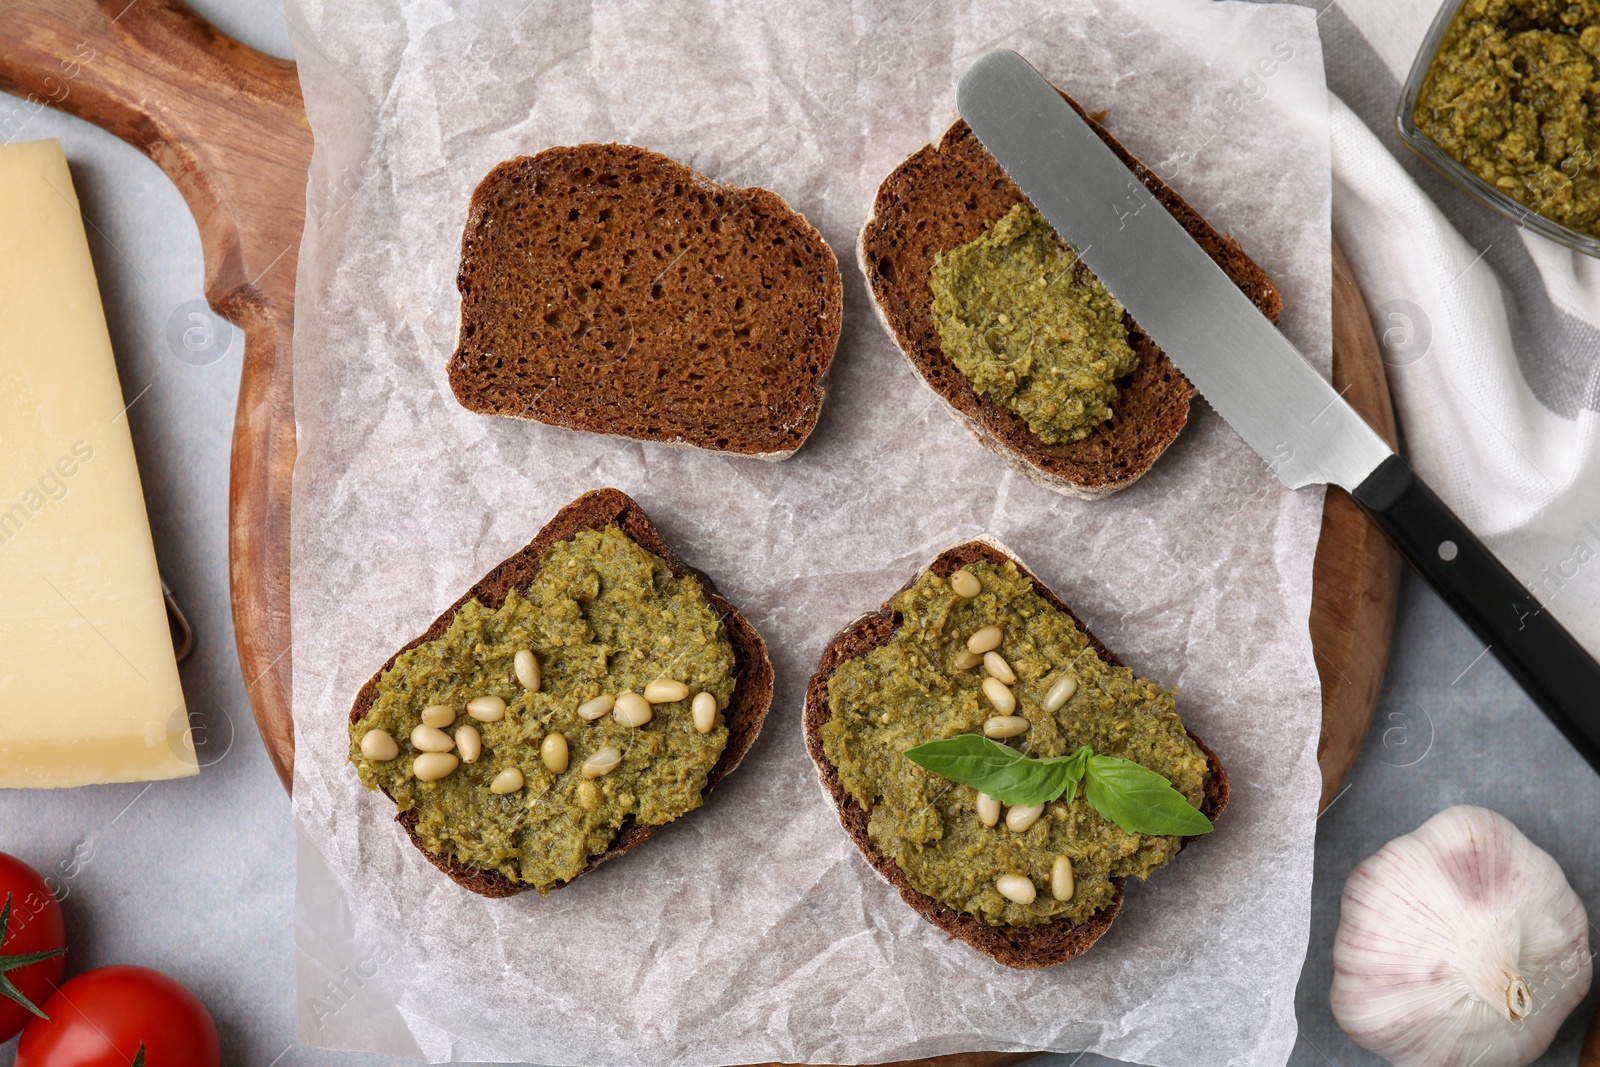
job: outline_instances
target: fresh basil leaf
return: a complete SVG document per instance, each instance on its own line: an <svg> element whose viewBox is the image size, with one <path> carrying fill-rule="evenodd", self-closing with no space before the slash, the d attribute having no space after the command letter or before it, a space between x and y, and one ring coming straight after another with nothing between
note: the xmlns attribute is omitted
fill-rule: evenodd
<svg viewBox="0 0 1600 1067"><path fill-rule="evenodd" d="M1088 759L1085 781L1085 797L1089 804L1104 817L1128 832L1158 836L1189 836L1207 833L1213 828L1211 822L1179 793L1166 778L1136 763L1108 756L1094 755Z"/></svg>
<svg viewBox="0 0 1600 1067"><path fill-rule="evenodd" d="M1082 745L1073 753L1065 757L1056 757L1051 762L1061 761L1066 770L1068 783L1065 793L1065 802L1069 805L1075 801L1079 785L1086 773L1088 760L1093 753L1090 745Z"/></svg>
<svg viewBox="0 0 1600 1067"><path fill-rule="evenodd" d="M1069 784L1069 757L1044 760L1032 759L1011 748L976 734L963 734L913 747L904 753L912 762L960 784L968 785L1007 805L1030 805L1046 803L1059 797Z"/></svg>

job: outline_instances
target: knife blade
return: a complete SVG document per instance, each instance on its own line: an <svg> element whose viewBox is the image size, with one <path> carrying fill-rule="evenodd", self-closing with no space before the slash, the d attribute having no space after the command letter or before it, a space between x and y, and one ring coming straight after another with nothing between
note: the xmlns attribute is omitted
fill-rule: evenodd
<svg viewBox="0 0 1600 1067"><path fill-rule="evenodd" d="M1364 507L1398 549L1464 620L1590 764L1600 772L1600 665L1385 443L1241 291L1050 83L1019 55L1007 49L983 53L962 73L957 92L958 111L987 150L1108 290L1290 490L1319 482L1343 486Z"/></svg>

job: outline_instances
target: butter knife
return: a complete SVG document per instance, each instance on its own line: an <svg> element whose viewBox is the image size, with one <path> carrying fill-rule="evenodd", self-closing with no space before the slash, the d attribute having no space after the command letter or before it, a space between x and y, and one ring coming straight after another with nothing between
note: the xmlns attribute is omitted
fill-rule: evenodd
<svg viewBox="0 0 1600 1067"><path fill-rule="evenodd" d="M1476 634L1594 769L1600 772L1600 665L1386 444L1237 287L1046 79L1014 51L994 50L979 57L964 72L958 85L957 109L986 149L1138 323L1290 490L1319 482L1342 486L1360 503L1404 556Z"/></svg>

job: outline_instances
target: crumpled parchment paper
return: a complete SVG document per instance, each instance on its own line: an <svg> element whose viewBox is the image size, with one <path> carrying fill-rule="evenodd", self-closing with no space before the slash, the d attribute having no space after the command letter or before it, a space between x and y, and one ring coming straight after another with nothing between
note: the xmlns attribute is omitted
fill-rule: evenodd
<svg viewBox="0 0 1600 1067"><path fill-rule="evenodd" d="M1069 91L1271 273L1285 294L1284 330L1323 368L1330 358L1327 108L1314 17L1304 8L1183 0L954 0L661 3L291 0L290 18L316 144L298 281L295 379L300 451L293 498L294 809L301 836L296 912L302 1041L451 1059L599 1065L881 1061L981 1049L1086 1049L1157 1064L1282 1064L1294 1042L1293 993L1307 940L1320 691L1306 628L1321 492L1288 493L1202 401L1178 442L1136 486L1101 502L1065 500L1016 475L959 429L910 370L873 318L853 249L879 180L952 121L957 74L983 49L1013 46ZM888 596L943 547L984 532L1002 538L1138 671L1182 689L1179 710L1229 767L1234 797L1216 831L1147 883L1130 883L1122 915L1087 957L1050 971L1012 972L951 941L904 905L840 830L803 748L800 717L805 682L828 638ZM707 804L641 849L552 895L486 901L445 880L405 839L385 798L365 791L346 762L346 714L360 682L467 587L582 491L611 484L635 496L689 563L705 571L767 637L779 683L759 745ZM607 140L643 143L721 181L771 187L818 226L841 260L847 297L843 334L819 428L801 451L783 464L684 452L468 413L454 402L444 374L454 335L459 238L471 189L496 161L555 145Z"/></svg>

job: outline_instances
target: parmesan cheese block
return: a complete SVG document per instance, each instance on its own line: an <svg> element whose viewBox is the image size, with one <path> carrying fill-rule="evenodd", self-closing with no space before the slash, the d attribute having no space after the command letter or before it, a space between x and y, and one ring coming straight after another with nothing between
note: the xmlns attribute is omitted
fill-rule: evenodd
<svg viewBox="0 0 1600 1067"><path fill-rule="evenodd" d="M79 207L61 145L53 140L0 146L0 787L55 787L187 777L198 772L124 405Z"/></svg>

